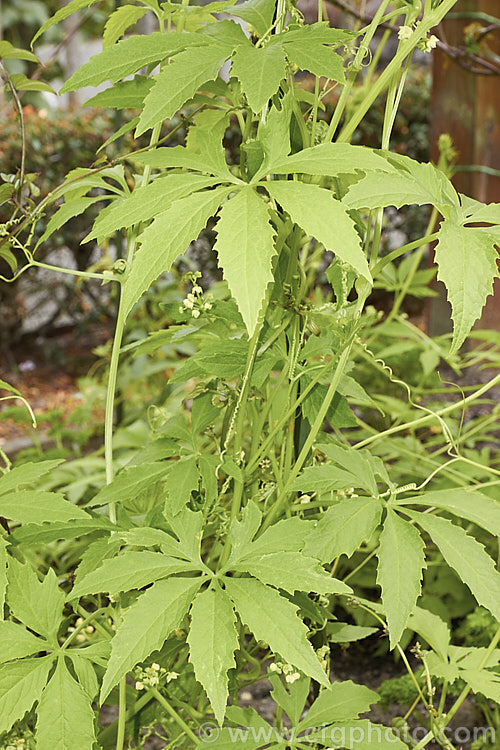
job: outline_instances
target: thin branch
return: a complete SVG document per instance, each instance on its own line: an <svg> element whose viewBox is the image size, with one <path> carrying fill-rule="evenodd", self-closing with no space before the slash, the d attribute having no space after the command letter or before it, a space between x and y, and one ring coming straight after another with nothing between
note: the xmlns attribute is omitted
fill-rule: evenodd
<svg viewBox="0 0 500 750"><path fill-rule="evenodd" d="M476 75L500 75L500 67L479 56L472 53L467 50L450 45L438 39L437 46L461 67ZM328 3L337 7L359 20L364 24L369 24L372 20L373 16L361 12L350 6L346 0L326 0ZM481 36L485 36L498 28L497 24L492 24L481 31ZM398 30L386 22L381 22L380 27L388 30L394 34L398 33ZM469 61L476 64L474 65L469 64Z"/></svg>

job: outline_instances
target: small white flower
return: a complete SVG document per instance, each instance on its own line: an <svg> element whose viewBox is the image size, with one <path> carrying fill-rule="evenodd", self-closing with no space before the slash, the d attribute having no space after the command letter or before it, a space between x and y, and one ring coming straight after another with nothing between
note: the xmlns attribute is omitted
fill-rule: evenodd
<svg viewBox="0 0 500 750"><path fill-rule="evenodd" d="M299 498L301 504L308 504L311 500L311 496L306 494L304 494Z"/></svg>
<svg viewBox="0 0 500 750"><path fill-rule="evenodd" d="M289 674L286 675L285 679L288 684L292 684L299 679L300 679L300 674L296 672Z"/></svg>
<svg viewBox="0 0 500 750"><path fill-rule="evenodd" d="M193 309L194 305L194 304L193 300L189 299L189 294L188 297L183 300L183 304L185 308L189 309Z"/></svg>
<svg viewBox="0 0 500 750"><path fill-rule="evenodd" d="M203 293L203 290L201 286L197 285L195 285L192 290L194 294L198 294L199 295Z"/></svg>
<svg viewBox="0 0 500 750"><path fill-rule="evenodd" d="M413 32L413 29L409 26L404 25L399 27L398 36L399 40L404 40L408 39L412 36Z"/></svg>
<svg viewBox="0 0 500 750"><path fill-rule="evenodd" d="M211 310L213 306L210 302L206 302L205 304L204 302L204 309L207 310Z"/></svg>
<svg viewBox="0 0 500 750"><path fill-rule="evenodd" d="M180 305L178 309L179 313L184 313L185 309L183 305Z"/></svg>
<svg viewBox="0 0 500 750"><path fill-rule="evenodd" d="M144 683L140 681L136 681L135 685L135 689L139 691L143 690L145 686L144 687Z"/></svg>
<svg viewBox="0 0 500 750"><path fill-rule="evenodd" d="M154 663L151 665L151 669L158 672L159 670L160 672L160 665L156 663Z"/></svg>
<svg viewBox="0 0 500 750"><path fill-rule="evenodd" d="M437 47L437 44L439 40L437 36L433 35L430 36L430 37L423 40L423 48L425 52L430 52Z"/></svg>
<svg viewBox="0 0 500 750"><path fill-rule="evenodd" d="M196 319L200 317L200 311L197 309L193 309L192 312L192 317Z"/></svg>
<svg viewBox="0 0 500 750"><path fill-rule="evenodd" d="M281 671L280 667L275 663L273 663L275 662L271 663L269 667L269 671L276 673L280 673Z"/></svg>
<svg viewBox="0 0 500 750"><path fill-rule="evenodd" d="M167 672L166 677L166 679L167 683L168 683L173 680L178 679L176 678L180 675L178 673L174 672Z"/></svg>
<svg viewBox="0 0 500 750"><path fill-rule="evenodd" d="M194 302L196 298L194 294L192 293L188 293L186 299L193 302Z"/></svg>
<svg viewBox="0 0 500 750"><path fill-rule="evenodd" d="M94 632L94 627L90 625L88 625L85 629L86 632L90 634Z"/></svg>

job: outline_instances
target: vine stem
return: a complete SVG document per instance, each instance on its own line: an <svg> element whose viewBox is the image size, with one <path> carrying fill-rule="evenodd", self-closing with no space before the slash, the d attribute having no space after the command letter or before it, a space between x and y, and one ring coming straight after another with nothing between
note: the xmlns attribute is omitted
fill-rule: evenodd
<svg viewBox="0 0 500 750"><path fill-rule="evenodd" d="M463 689L453 705L444 718L446 723L443 726L447 725L455 715L464 701L470 691L470 686L466 685ZM481 671L487 663L488 659L500 641L500 626L499 626L486 651L478 667L478 671ZM423 750L434 737L434 732L429 732L414 748L413 750Z"/></svg>
<svg viewBox="0 0 500 750"><path fill-rule="evenodd" d="M444 17L456 4L457 0L444 0L440 7L429 14L427 19L420 22L410 39L403 42L395 56L367 93L362 102L356 109L352 116L342 129L336 142L349 142L355 130L374 102L390 82L395 71L399 69L406 57L412 53L418 43L427 33L430 29L439 24ZM380 16L378 11L369 27L370 29L377 18L377 27ZM330 127L328 139L332 139L335 131ZM349 87L349 81L344 90ZM357 51L359 53L364 45ZM349 93L347 91L346 100Z"/></svg>
<svg viewBox="0 0 500 750"><path fill-rule="evenodd" d="M440 417L458 408L464 407L478 398L483 394L500 383L500 373L475 392L475 393L440 410L414 420L395 426L371 436L357 443L352 447L359 449L391 434L408 429L422 426L436 417Z"/></svg>
<svg viewBox="0 0 500 750"><path fill-rule="evenodd" d="M336 392L341 378L347 364L352 347L353 340L345 348L340 357L324 400L298 457L283 488L282 492L278 496L263 524L262 531L267 529L281 509L291 485L300 472L305 462L319 431L323 424L327 411Z"/></svg>
<svg viewBox="0 0 500 750"><path fill-rule="evenodd" d="M332 140L334 136L345 109L353 86L357 76L362 67L362 63L370 43L391 0L383 0L379 7L368 28L364 37L363 42L359 47L349 73L347 81L343 88L332 118L329 127L325 140L327 142Z"/></svg>
<svg viewBox="0 0 500 750"><path fill-rule="evenodd" d="M195 735L194 733L182 718L168 702L156 687L147 688L151 694L152 693L160 705L165 709L178 725L195 744L196 745L200 745L200 738Z"/></svg>
<svg viewBox="0 0 500 750"><path fill-rule="evenodd" d="M104 441L106 484L108 485L113 481L114 475L113 449L114 408L120 353L126 321L125 309L123 305L123 287L126 283L129 270L133 259L136 246L136 235L133 231L129 237L127 253L127 271L120 287L120 298L110 363L105 409L105 436ZM119 684L119 713L117 731L116 750L123 750L125 738L126 720L126 678L122 678ZM109 504L108 509L110 522L117 524L116 504ZM154 127L151 138L151 146L157 143L161 128L161 122ZM147 184L145 179L150 180L150 170L144 176L142 185Z"/></svg>

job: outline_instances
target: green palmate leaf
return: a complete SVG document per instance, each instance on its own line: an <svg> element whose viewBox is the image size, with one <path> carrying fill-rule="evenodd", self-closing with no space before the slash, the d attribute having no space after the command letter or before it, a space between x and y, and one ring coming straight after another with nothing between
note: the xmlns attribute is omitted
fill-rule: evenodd
<svg viewBox="0 0 500 750"><path fill-rule="evenodd" d="M13 469L0 478L0 495L10 492L26 485L30 485L37 482L43 476L62 463L61 459L43 461L36 463L27 463Z"/></svg>
<svg viewBox="0 0 500 750"><path fill-rule="evenodd" d="M366 258L362 250L360 238L355 228L355 224L339 201L335 200L329 191L312 184L297 182L274 181L266 183L266 189L274 199L278 201L289 214L294 222L324 245L326 249L335 252L336 256L348 263L362 276L371 282L371 276Z"/></svg>
<svg viewBox="0 0 500 750"><path fill-rule="evenodd" d="M298 608L275 591L254 579L224 578L225 589L233 601L243 623L247 625L257 640L265 641L273 652L280 654L286 661L324 685L330 684L311 646L306 637L308 628L297 618L296 613Z"/></svg>
<svg viewBox="0 0 500 750"><path fill-rule="evenodd" d="M185 5L179 9L179 4L174 2L161 2L162 8L165 14L177 27L179 23L183 23L186 30L196 30L202 24L213 22L213 14L221 12L229 6L233 5L235 0L222 0L218 2L211 2L204 6L190 6Z"/></svg>
<svg viewBox="0 0 500 750"><path fill-rule="evenodd" d="M494 224L500 224L500 203L485 204L460 193L461 207L461 218L464 223L478 222L482 222Z"/></svg>
<svg viewBox="0 0 500 750"><path fill-rule="evenodd" d="M226 181L237 184L241 184L241 180L231 174L228 168L225 157L225 149L222 143L222 139L225 131L226 123L224 119L222 128L217 132L210 130L204 130L202 126L197 129L196 137L191 139L192 148L194 148L199 157L204 163L203 171L208 171Z"/></svg>
<svg viewBox="0 0 500 750"><path fill-rule="evenodd" d="M285 50L288 58L302 70L306 70L315 75L320 76L325 76L330 79L343 84L345 80L345 74L342 57L331 49L319 44L311 44L309 40L289 42L285 46Z"/></svg>
<svg viewBox="0 0 500 750"><path fill-rule="evenodd" d="M207 45L207 40L200 35L177 32L166 33L156 32L150 35L134 35L114 45L91 57L62 87L61 93L66 93L87 86L97 86L107 81L114 83L136 72L141 68L152 63L156 63L176 53L190 45Z"/></svg>
<svg viewBox="0 0 500 750"><path fill-rule="evenodd" d="M185 508L191 496L191 492L198 489L199 483L199 474L196 456L189 456L174 462L170 462L170 467L165 479L164 486L168 493L168 504L170 513L175 515Z"/></svg>
<svg viewBox="0 0 500 750"><path fill-rule="evenodd" d="M325 419L331 426L338 429L357 426L358 422L346 399L337 391L331 401L326 414ZM302 406L302 414L308 420L310 424L313 424L316 417L326 398L328 387L318 382L304 400ZM310 383L310 379L304 375L303 382L306 386Z"/></svg>
<svg viewBox="0 0 500 750"><path fill-rule="evenodd" d="M267 172L272 170L272 166L288 156L290 149L290 125L292 110L292 103L291 92L280 101L281 107L280 111L276 106L271 107L264 122L260 123L258 134L259 141L262 145L264 152L263 172Z"/></svg>
<svg viewBox="0 0 500 750"><path fill-rule="evenodd" d="M55 643L60 624L64 602L64 594L59 587L57 576L51 568L41 583L38 577L29 564L22 564L14 558L10 558L8 569L8 579L7 602L14 616L30 628Z"/></svg>
<svg viewBox="0 0 500 750"><path fill-rule="evenodd" d="M11 199L15 192L14 186L8 183L0 185L0 206L2 205ZM5 387L4 385L0 387Z"/></svg>
<svg viewBox="0 0 500 750"><path fill-rule="evenodd" d="M136 24L138 20L144 16L148 12L148 8L129 5L125 5L118 8L110 15L105 25L103 36L103 47L104 49L114 44L124 33L129 27Z"/></svg>
<svg viewBox="0 0 500 750"><path fill-rule="evenodd" d="M382 590L382 599L387 620L391 648L395 648L401 637L421 590L422 573L425 566L424 544L416 528L399 516L389 507L380 540L380 545L378 553L378 565L377 582Z"/></svg>
<svg viewBox="0 0 500 750"><path fill-rule="evenodd" d="M272 166L272 172L278 174L288 174L292 172L315 175L328 175L351 174L357 171L376 170L382 172L389 172L394 171L387 161L371 149L363 146L357 146L341 143L324 143L301 151L287 158Z"/></svg>
<svg viewBox="0 0 500 750"><path fill-rule="evenodd" d="M15 89L19 91L44 91L54 94L56 93L48 84L38 80L32 80L25 75L20 73L14 73L16 74L11 74L10 79Z"/></svg>
<svg viewBox="0 0 500 750"><path fill-rule="evenodd" d="M180 546L184 557L197 564L198 567L203 567L201 561L200 552L203 533L203 526L204 520L202 512L194 512L186 508L175 515L171 515L168 506L164 510L171 529L180 541Z"/></svg>
<svg viewBox="0 0 500 750"><path fill-rule="evenodd" d="M145 98L153 86L154 82L151 78L137 75L133 79L119 82L113 86L104 90L85 102L84 106L89 107L98 107L118 109L138 109L142 108ZM130 6L121 6L124 7L132 7Z"/></svg>
<svg viewBox="0 0 500 750"><path fill-rule="evenodd" d="M375 496L377 493L377 483L374 475L374 471L369 459L369 453L344 447L333 443L325 443L316 445L318 450L337 463L343 468L356 476L357 480L356 487L361 487Z"/></svg>
<svg viewBox="0 0 500 750"><path fill-rule="evenodd" d="M38 247L48 239L71 219L82 214L91 206L100 201L109 200L111 196L100 195L92 197L83 197L68 201L61 205L54 215L51 218L47 225L45 232L39 240L36 247Z"/></svg>
<svg viewBox="0 0 500 750"><path fill-rule="evenodd" d="M350 472L330 464L325 463L314 466L307 467L294 482L290 488L293 490L324 492L350 488L356 488L360 486L355 475Z"/></svg>
<svg viewBox="0 0 500 750"><path fill-rule="evenodd" d="M351 750L396 750L407 750L408 745L397 736L397 730L392 731L389 727L378 724L373 724L368 719L337 722L329 726L324 727L320 730L309 734L307 739L311 742L320 741L325 747L344 748Z"/></svg>
<svg viewBox="0 0 500 750"><path fill-rule="evenodd" d="M452 352L456 352L462 344L471 329L473 324L479 317L488 295L493 293L493 280L500 275L497 264L498 253L495 247L497 240L483 228L471 228L460 226L445 220L441 225L439 232L439 239L435 252L435 257L438 268L438 279L444 283L447 289L447 296L452 308L452 315L454 326Z"/></svg>
<svg viewBox="0 0 500 750"><path fill-rule="evenodd" d="M67 18L78 11L89 7L100 1L98 0L72 0L60 9L42 25L33 38L31 44L32 48L37 38L50 28Z"/></svg>
<svg viewBox="0 0 500 750"><path fill-rule="evenodd" d="M131 529L120 533L120 538L128 545L149 547L158 546L166 554L172 556L182 558L186 557L178 541L164 531L155 528L143 527Z"/></svg>
<svg viewBox="0 0 500 750"><path fill-rule="evenodd" d="M175 259L186 250L191 241L197 238L200 232L205 226L209 218L215 214L228 191L228 188L220 188L212 191L196 193L173 203L171 207L157 217L150 226L140 236L141 247L134 257L126 284L123 290L123 302L124 314L128 315L133 306L160 274L169 270Z"/></svg>
<svg viewBox="0 0 500 750"><path fill-rule="evenodd" d="M219 149L224 159L224 153L221 144L222 139L230 121L227 112L216 109L203 109L191 118L191 122L186 137L186 145L189 150L199 153L203 145L203 140L201 140L205 134L211 136L219 143Z"/></svg>
<svg viewBox="0 0 500 750"><path fill-rule="evenodd" d="M91 518L87 521L77 521L53 522L41 525L29 524L15 530L10 539L17 544L25 544L29 545L43 543L43 544L62 539L74 539L92 532L104 530L111 531L116 530L116 526L103 516Z"/></svg>
<svg viewBox="0 0 500 750"><path fill-rule="evenodd" d="M317 558L323 563L331 561L340 554L351 556L355 550L359 548L362 543L370 538L380 522L382 507L381 503L373 498L358 497L344 500L328 509L322 516L309 535L304 549L305 553Z"/></svg>
<svg viewBox="0 0 500 750"><path fill-rule="evenodd" d="M15 722L23 718L24 714L30 710L36 700L38 700L46 682L52 661L52 657L26 659L7 663L0 666L0 734L9 731Z"/></svg>
<svg viewBox="0 0 500 750"><path fill-rule="evenodd" d="M247 0L231 9L232 14L242 19L251 25L261 37L268 31L272 24L276 5L276 0Z"/></svg>
<svg viewBox="0 0 500 750"><path fill-rule="evenodd" d="M339 622L329 623L327 629L328 639L330 643L349 643L361 640L377 632L379 628L363 626L357 626Z"/></svg>
<svg viewBox="0 0 500 750"><path fill-rule="evenodd" d="M37 490L18 490L0 497L0 515L21 523L40 523L52 521L81 520L90 520L88 514L80 508L67 501L62 494Z"/></svg>
<svg viewBox="0 0 500 750"><path fill-rule="evenodd" d="M31 61L39 64L38 58L32 53L28 51L18 48L14 47L11 43L3 39L0 43L0 59L19 59Z"/></svg>
<svg viewBox="0 0 500 750"><path fill-rule="evenodd" d="M157 580L168 577L173 574L193 570L193 563L168 558L165 554L146 551L126 551L117 557L103 560L101 566L84 576L75 586L68 596L72 600L87 594L103 592L113 594L134 589L139 589Z"/></svg>
<svg viewBox="0 0 500 750"><path fill-rule="evenodd" d="M369 711L372 704L378 702L379 697L376 693L364 686L356 684L350 680L333 684L321 692L307 713L306 717L298 724L301 730L312 727L317 727L339 721L356 718L362 713Z"/></svg>
<svg viewBox="0 0 500 750"><path fill-rule="evenodd" d="M293 29L286 29L281 34L273 35L268 43L273 44L280 44L292 42L308 43L310 45L326 44L329 45L339 45L349 41L359 35L357 32L350 31L330 27L328 22L318 22Z"/></svg>
<svg viewBox="0 0 500 750"><path fill-rule="evenodd" d="M500 621L500 574L495 568L493 561L485 551L483 546L461 528L446 519L405 509L405 513L415 520L422 529L427 532L438 547L448 565L453 568L469 588L479 604L486 608Z"/></svg>
<svg viewBox="0 0 500 750"><path fill-rule="evenodd" d="M468 683L474 693L480 693L496 703L500 703L500 675L484 670L461 669L460 672L460 677Z"/></svg>
<svg viewBox="0 0 500 750"><path fill-rule="evenodd" d="M190 647L190 660L194 667L196 679L202 684L206 691L218 723L222 725L225 713L228 695L227 674L228 670L236 666L234 652L239 646L238 635L235 626L236 619L231 600L218 584L200 594L195 598L191 612L191 625L187 640Z"/></svg>
<svg viewBox="0 0 500 750"><path fill-rule="evenodd" d="M47 643L34 635L21 626L10 621L0 621L0 641L2 648L0 655L0 662L4 662L25 657L47 649Z"/></svg>
<svg viewBox="0 0 500 750"><path fill-rule="evenodd" d="M122 622L112 642L112 650L107 670L104 677L101 693L101 702L105 699L110 691L128 671L154 651L161 648L170 633L180 625L197 591L203 582L204 578L176 578L159 581L146 591L133 606L125 612Z"/></svg>
<svg viewBox="0 0 500 750"><path fill-rule="evenodd" d="M125 468L119 473L111 483L100 490L90 503L88 503L88 507L92 507L110 503L115 503L137 498L140 494L166 474L169 467L167 463L163 462L157 462L153 463L147 463Z"/></svg>
<svg viewBox="0 0 500 750"><path fill-rule="evenodd" d="M276 92L286 73L286 63L284 50L278 46L256 47L248 45L242 45L237 48L232 63L231 74L239 79L242 89L253 112L258 114Z"/></svg>
<svg viewBox="0 0 500 750"><path fill-rule="evenodd" d="M99 684L94 666L89 659L79 657L77 650L70 650L68 654L75 672L78 683L85 691L91 702L98 695Z"/></svg>
<svg viewBox="0 0 500 750"><path fill-rule="evenodd" d="M448 625L437 615L420 607L415 607L407 623L409 627L421 636L442 659L446 661L450 639L450 633Z"/></svg>
<svg viewBox="0 0 500 750"><path fill-rule="evenodd" d="M192 98L201 85L216 78L222 65L231 54L232 49L215 43L208 46L187 49L176 57L157 75L155 84L146 99L144 108L136 132L137 136L143 133L165 119L170 119L185 102Z"/></svg>
<svg viewBox="0 0 500 750"><path fill-rule="evenodd" d="M500 503L496 500L478 492L456 487L456 488L432 492L427 492L419 496L403 498L398 497L398 505L421 505L440 508L448 511L461 518L466 518L496 536L500 536Z"/></svg>
<svg viewBox="0 0 500 750"><path fill-rule="evenodd" d="M225 162L221 141L213 137L210 143L212 151L209 157L206 150L201 153L190 148L179 146L164 148L158 148L152 151L137 155L136 160L144 164L160 169L165 169L179 167L212 174L224 180L237 183L242 182L230 173ZM199 137L197 144L198 149L201 140ZM209 134L205 134L205 138L210 138ZM174 175L183 177L187 175Z"/></svg>
<svg viewBox="0 0 500 750"><path fill-rule="evenodd" d="M243 559L233 565L233 569L240 572L247 572L254 576L264 583L283 589L292 594L298 590L325 594L330 593L345 594L352 593L352 589L342 582L329 576L321 567L316 559L309 557L299 552L273 552L265 554L246 555Z"/></svg>
<svg viewBox="0 0 500 750"><path fill-rule="evenodd" d="M168 208L174 201L187 196L200 189L208 187L214 184L214 179L190 174L174 174L158 178L144 187L137 188L133 193L122 200L114 202L110 207L97 218L90 234L85 238L84 242L95 239L109 236L119 229L126 228L142 222L148 221Z"/></svg>
<svg viewBox="0 0 500 750"><path fill-rule="evenodd" d="M213 342L201 348L198 353L192 356L196 363L204 373L225 379L232 379L244 373L248 351L248 342L243 340L233 340Z"/></svg>
<svg viewBox="0 0 500 750"><path fill-rule="evenodd" d="M284 519L274 524L264 531L258 538L251 542L247 542L243 534L242 534L238 544L235 539L233 550L232 561L250 556L264 555L277 552L287 552L300 550L304 545L312 524L297 517L293 517L288 519Z"/></svg>
<svg viewBox="0 0 500 750"><path fill-rule="evenodd" d="M55 672L43 692L37 710L37 727L36 734L37 750L72 750L76 747L80 750L92 750L95 741L94 724L94 714L87 693L74 679L69 672L63 657L59 657Z"/></svg>
<svg viewBox="0 0 500 750"><path fill-rule="evenodd" d="M257 532L261 524L262 514L255 502L249 501L243 510L241 520L232 523L228 534L228 542L231 546L231 554L229 560L229 564L242 557L247 554L251 541Z"/></svg>
<svg viewBox="0 0 500 750"><path fill-rule="evenodd" d="M414 204L419 205L431 204L438 207L449 205L453 202L454 195L449 193L449 184L442 172L431 164L422 164L407 158L403 163L405 168L384 169L391 174L378 174L369 171L364 178L350 187L348 193L343 199L343 203L350 209L373 209L388 206L399 208L404 205Z"/></svg>
<svg viewBox="0 0 500 750"><path fill-rule="evenodd" d="M8 552L7 554L8 544L0 535L0 621L2 621L4 616L4 608L7 586L7 574Z"/></svg>
<svg viewBox="0 0 500 750"><path fill-rule="evenodd" d="M80 561L75 571L75 585L79 585L82 580L90 573L97 569L105 560L110 558L117 554L124 543L118 533L111 536L105 535L90 543L81 554Z"/></svg>
<svg viewBox="0 0 500 750"><path fill-rule="evenodd" d="M218 235L215 247L226 280L232 294L235 299L250 336L254 333L268 284L273 280L272 267L272 259L275 253L274 240L274 230L269 222L269 213L265 203L251 187L244 187L222 208L221 216L216 228Z"/></svg>
<svg viewBox="0 0 500 750"><path fill-rule="evenodd" d="M0 380L0 389L2 389L20 396L21 394L19 390L5 381L1 379ZM7 187L11 188L10 184L9 186L1 186L3 187ZM14 192L14 190L12 187L12 192Z"/></svg>
<svg viewBox="0 0 500 750"><path fill-rule="evenodd" d="M284 686L278 674L270 674L269 679L273 687L271 694L272 698L280 707L284 709L293 726L298 725L303 711L305 703L310 691L310 679L303 677L288 686L288 691ZM235 719L234 713L231 712L232 721ZM243 726L249 726L248 722Z"/></svg>

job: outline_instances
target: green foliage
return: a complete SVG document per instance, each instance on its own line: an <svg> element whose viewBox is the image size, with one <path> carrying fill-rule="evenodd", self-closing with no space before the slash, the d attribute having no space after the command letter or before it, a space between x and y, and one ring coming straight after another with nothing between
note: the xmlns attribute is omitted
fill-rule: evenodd
<svg viewBox="0 0 500 750"><path fill-rule="evenodd" d="M388 150L404 60L453 5L455 0L426 4L419 24L359 103L352 91L364 46L377 22L355 33L319 23L305 26L293 3L252 0L195 6L151 1L110 9L103 35L103 48L65 83L62 92L111 82L90 104L139 111L102 146L109 160L69 169L63 183L37 198L31 173L7 175L0 195L13 215L2 226L3 257L17 274L15 250L26 269L39 264L34 254L77 217L86 217L86 240L111 245L117 231L126 236L126 253L112 265L102 260L73 273L119 286L116 330L108 361L103 451L71 461L41 459L13 464L1 451L0 599L1 603L0 732L13 732L21 720L41 748L123 748L130 737L137 745L146 726L162 725L169 743L183 750L199 744L208 719L221 727L213 748L233 747L234 729L246 747L283 747L283 712L292 721L293 747L303 738L317 747L369 748L371 732L380 731L377 748L406 747L402 739L362 717L378 697L368 686L329 680L331 644L352 644L378 633L382 646L402 655L416 635L415 654L423 663L422 708L428 715L429 743L452 717L444 712L447 686L464 685L459 702L471 691L481 700L499 701L497 629L485 647L456 645L447 620L467 613L474 600L499 620L500 577L490 553L500 528L495 458L473 445L476 434L490 438L490 416L469 429L456 415L498 383L498 376L457 403L434 402L442 387L434 372L442 359L457 372L469 362L457 353L481 311L496 274L500 211L457 194L440 163L437 167ZM407 291L422 294L431 274L418 273L419 249L436 238L438 275L447 286L455 327L453 337L432 340L397 312ZM381 241L384 209L426 205L442 220L438 229L385 255ZM205 228L211 232L223 282L211 286L191 269L187 250ZM345 141L381 92L386 93L381 142L368 149ZM276 708L274 726L239 704L239 689L269 676ZM340 87L331 127L317 118L327 93L318 80L309 94L293 80L297 67ZM367 304L374 285L398 295L387 321L381 321ZM33 40L73 13L91 6L93 0L74 0L46 21ZM121 38L150 9L161 31ZM108 729L98 725L98 704L119 705L117 721ZM137 136L152 130L149 144L124 141L125 153L117 158L116 144L134 128ZM233 19L216 20L222 10L251 24L249 37ZM117 384L122 397L122 423L113 429ZM407 684L381 690L386 702L399 691L412 700ZM3 45L3 54L31 61L31 54ZM450 597L457 609L440 613L438 595ZM239 147L227 159L226 144L236 131ZM395 369L400 359L414 368L411 378ZM495 361L495 348L472 361ZM21 394L0 380L9 400ZM6 73L13 87L29 84ZM155 308L157 328L143 310ZM50 206L56 209L45 224L40 220ZM183 142L164 143L179 130ZM330 286L318 282L320 265Z"/></svg>

